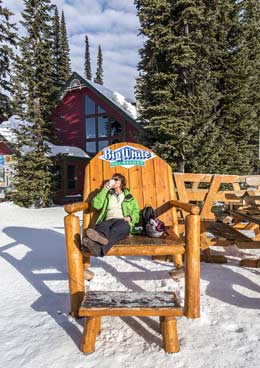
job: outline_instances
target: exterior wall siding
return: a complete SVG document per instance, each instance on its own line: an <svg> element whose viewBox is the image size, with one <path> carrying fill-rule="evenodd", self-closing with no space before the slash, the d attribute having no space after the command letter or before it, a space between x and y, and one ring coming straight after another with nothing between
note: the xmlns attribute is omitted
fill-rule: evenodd
<svg viewBox="0 0 260 368"><path fill-rule="evenodd" d="M0 155L9 155L13 154L13 152L4 142L0 142Z"/></svg>

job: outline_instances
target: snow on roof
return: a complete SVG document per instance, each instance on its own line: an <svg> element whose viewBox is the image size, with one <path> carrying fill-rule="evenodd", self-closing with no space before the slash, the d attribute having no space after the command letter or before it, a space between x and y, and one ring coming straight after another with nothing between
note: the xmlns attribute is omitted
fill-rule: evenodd
<svg viewBox="0 0 260 368"><path fill-rule="evenodd" d="M78 157L82 157L89 158L90 156L85 152L81 149L77 147L71 146L58 146L53 144L49 142L46 142L50 149L50 151L49 155L51 156L55 156L59 154L62 154L70 156Z"/></svg>
<svg viewBox="0 0 260 368"><path fill-rule="evenodd" d="M127 98L118 92L116 91L111 90L108 88L102 85L97 84L89 80L86 81L102 94L106 97L113 103L119 107L121 109L133 119L136 119L137 117L136 107L132 104L134 101L128 98Z"/></svg>
<svg viewBox="0 0 260 368"><path fill-rule="evenodd" d="M19 130L19 125L29 125L29 122L21 119L18 115L14 115L0 125L0 133L8 142L12 143L16 143L17 139L16 135L13 130L14 129ZM71 146L58 146L46 141L46 143L50 149L49 156L55 156L59 154L62 154L70 156L79 157L83 157L88 158L90 157L86 152L81 149L77 147ZM24 153L30 152L30 148L27 146L23 146L22 151Z"/></svg>

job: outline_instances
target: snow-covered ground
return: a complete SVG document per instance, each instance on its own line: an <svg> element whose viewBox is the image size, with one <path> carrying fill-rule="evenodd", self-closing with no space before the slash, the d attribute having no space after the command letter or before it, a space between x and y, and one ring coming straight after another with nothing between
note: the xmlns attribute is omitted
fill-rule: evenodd
<svg viewBox="0 0 260 368"><path fill-rule="evenodd" d="M227 265L207 264L201 263L201 318L197 320L189 320L184 317L178 319L180 352L176 354L166 354L162 347L162 339L159 333L159 324L156 318L111 317L103 318L101 335L97 338L96 353L89 355L84 355L79 351L84 319L74 320L68 315L69 303L64 238L63 218L65 213L62 207L55 207L47 209L24 209L5 202L0 204L0 255L0 301L1 305L0 320L0 366L7 368L84 368L130 368L134 367L149 368L159 367L210 368L254 368L259 366L260 358L260 269L241 268L237 266L240 253L234 249L229 249L230 261ZM93 258L91 270L95 273L94 279L85 285L94 290L171 290L178 291L181 298L183 297L183 279L172 280L167 272L173 268L169 263L152 261L148 258L126 257L107 257L102 259Z"/></svg>

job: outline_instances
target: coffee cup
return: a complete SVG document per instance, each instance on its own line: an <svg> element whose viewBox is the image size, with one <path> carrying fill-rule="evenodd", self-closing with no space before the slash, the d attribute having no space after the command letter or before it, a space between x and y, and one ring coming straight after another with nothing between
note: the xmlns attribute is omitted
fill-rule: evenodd
<svg viewBox="0 0 260 368"><path fill-rule="evenodd" d="M109 182L109 187L112 188L115 184L115 180L114 179L110 179Z"/></svg>

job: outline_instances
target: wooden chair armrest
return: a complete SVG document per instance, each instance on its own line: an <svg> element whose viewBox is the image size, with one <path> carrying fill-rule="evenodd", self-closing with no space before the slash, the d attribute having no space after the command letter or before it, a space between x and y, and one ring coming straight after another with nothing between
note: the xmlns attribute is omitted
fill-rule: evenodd
<svg viewBox="0 0 260 368"><path fill-rule="evenodd" d="M77 202L79 203L75 203L69 204L64 206L65 211L69 214L70 214L81 211L81 210L85 210L89 208L90 206L88 202Z"/></svg>
<svg viewBox="0 0 260 368"><path fill-rule="evenodd" d="M178 208L185 210L185 211L191 213L189 214L198 215L200 212L200 208L197 206L192 204L186 203L176 200L170 200L170 204Z"/></svg>

